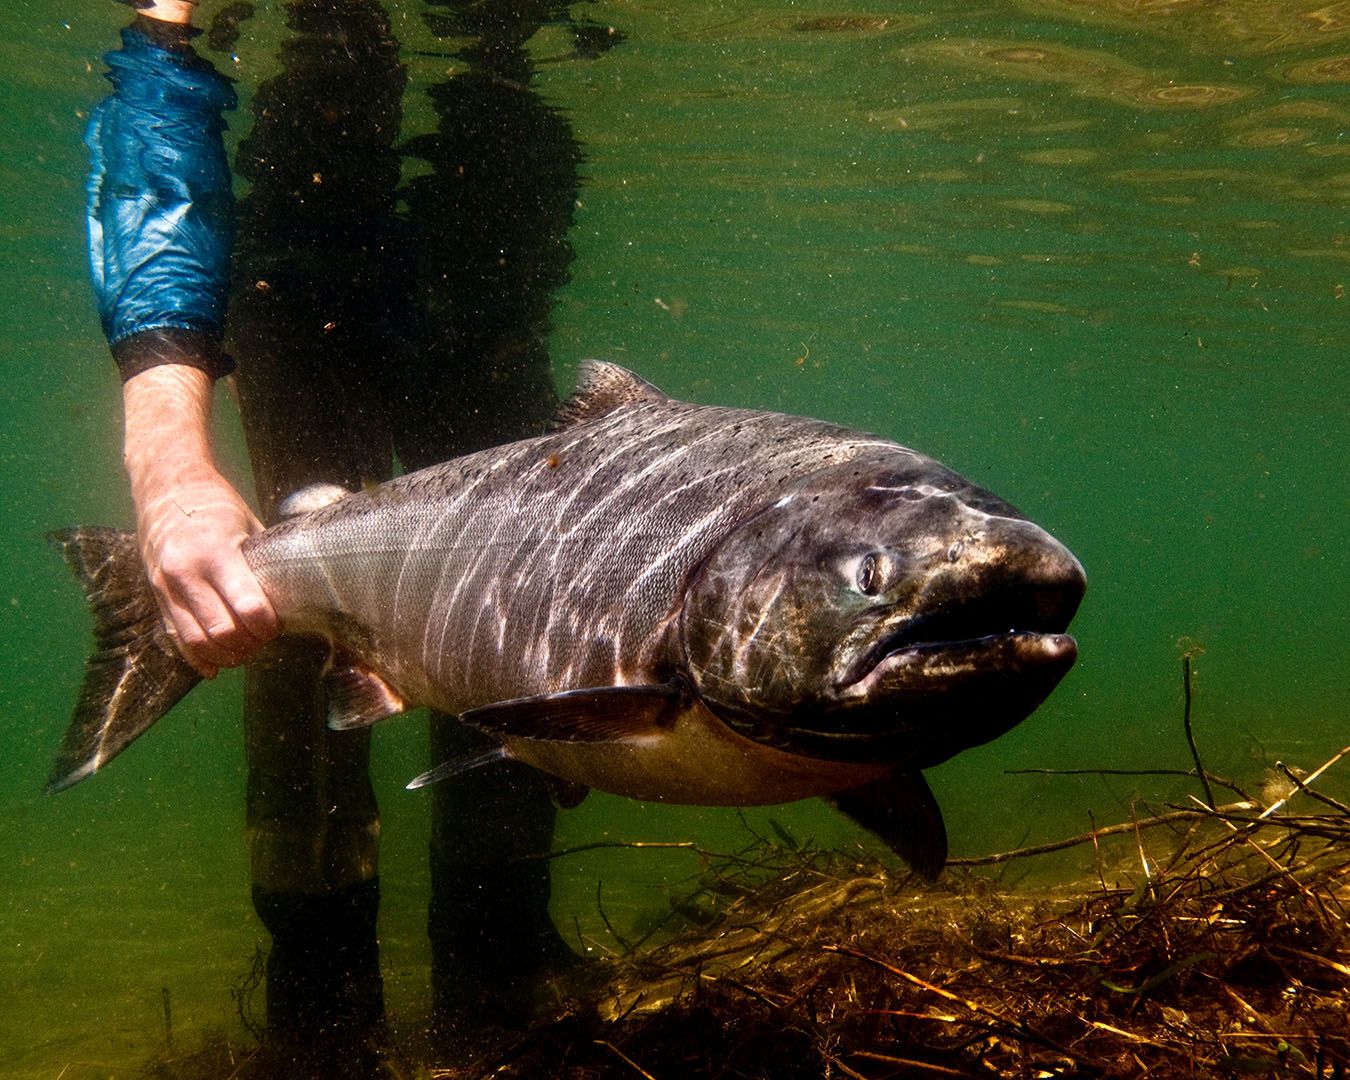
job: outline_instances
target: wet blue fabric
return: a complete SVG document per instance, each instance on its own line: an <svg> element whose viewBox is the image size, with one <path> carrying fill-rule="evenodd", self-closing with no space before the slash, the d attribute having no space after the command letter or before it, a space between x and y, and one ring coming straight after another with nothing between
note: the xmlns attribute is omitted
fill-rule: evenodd
<svg viewBox="0 0 1350 1080"><path fill-rule="evenodd" d="M105 55L114 92L95 108L84 138L92 159L86 194L91 275L105 334L111 346L142 331L168 328L195 331L217 341L222 335L228 292L230 255L234 236L234 208L228 163L223 146L224 110L236 108L236 97L230 81L190 50L165 49L134 26L122 30L122 49Z"/></svg>

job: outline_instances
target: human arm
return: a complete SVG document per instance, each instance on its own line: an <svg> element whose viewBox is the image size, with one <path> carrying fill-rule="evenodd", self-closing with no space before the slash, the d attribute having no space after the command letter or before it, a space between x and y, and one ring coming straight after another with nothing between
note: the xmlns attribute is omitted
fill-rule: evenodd
<svg viewBox="0 0 1350 1080"><path fill-rule="evenodd" d="M247 661L278 632L276 614L241 553L243 541L262 527L243 499L218 470L210 444L209 421L214 379L199 368L176 363L151 367L124 383L125 439L124 458L137 515L138 536L147 572L173 636L188 662L206 676Z"/></svg>
<svg viewBox="0 0 1350 1080"><path fill-rule="evenodd" d="M167 22L185 25L190 24L192 11L198 0L133 0L133 4L141 15Z"/></svg>
<svg viewBox="0 0 1350 1080"><path fill-rule="evenodd" d="M123 49L108 56L114 93L95 110L86 138L91 154L88 210L91 272L105 333L124 379L125 453L143 557L165 617L187 660L205 675L248 660L277 630L275 614L243 558L240 546L259 523L215 465L208 432L214 380L232 367L220 347L234 218L222 138L221 110L234 105L231 85L188 47L186 29L192 5L176 0L157 0L123 34Z"/></svg>

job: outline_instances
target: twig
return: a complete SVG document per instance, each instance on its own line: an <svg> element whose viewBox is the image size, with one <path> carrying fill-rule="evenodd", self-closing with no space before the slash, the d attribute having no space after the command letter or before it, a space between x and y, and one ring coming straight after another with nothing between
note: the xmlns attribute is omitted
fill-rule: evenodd
<svg viewBox="0 0 1350 1080"><path fill-rule="evenodd" d="M868 1078L850 1067L832 1054L827 1053L823 1056L826 1056L828 1064L839 1071L851 1080L868 1080Z"/></svg>
<svg viewBox="0 0 1350 1080"><path fill-rule="evenodd" d="M604 1047L612 1052L646 1080L657 1080L654 1076L640 1066L610 1041L602 1039L593 1040L595 1045Z"/></svg>
<svg viewBox="0 0 1350 1080"><path fill-rule="evenodd" d="M172 1054L174 1045L171 997L169 986L162 986L161 991L161 1000L166 1048Z"/></svg>
<svg viewBox="0 0 1350 1080"><path fill-rule="evenodd" d="M1268 946L1274 951L1281 952L1296 956L1302 959L1328 968L1346 978L1350 978L1350 966L1306 950L1283 944L1275 943Z"/></svg>
<svg viewBox="0 0 1350 1080"><path fill-rule="evenodd" d="M520 862L548 860L599 849L692 849L703 855L714 857L715 853L706 852L699 848L694 841L676 841L668 842L646 841L595 841L562 849L533 853L517 857L514 861Z"/></svg>
<svg viewBox="0 0 1350 1080"><path fill-rule="evenodd" d="M976 866L996 864L1014 859L1048 853L1095 841L1101 837L1131 833L1135 831L1216 814L1222 815L1236 811L1253 809L1252 804L1247 802L1237 802L1212 809L1181 809L1132 822L1103 827L1066 839L983 856L948 858L947 866Z"/></svg>
<svg viewBox="0 0 1350 1080"><path fill-rule="evenodd" d="M1144 850L1139 820L1136 815L1136 807L1132 802L1131 807L1131 824L1134 837L1144 879L1151 887L1154 880L1154 875L1150 866L1147 855Z"/></svg>
<svg viewBox="0 0 1350 1080"><path fill-rule="evenodd" d="M1086 1021L1083 1017L1079 1017L1080 1021L1085 1023L1089 1027L1116 1035L1133 1042L1140 1043L1164 1050L1172 1050L1169 1046L1133 1032L1096 1020Z"/></svg>
<svg viewBox="0 0 1350 1080"><path fill-rule="evenodd" d="M1215 814L1224 825L1232 831L1234 838L1241 841L1270 866L1277 876L1286 878L1307 900L1312 901L1312 894L1308 887L1298 880L1288 867L1282 865L1251 838L1251 834L1266 821L1266 814L1262 813L1254 823L1246 825L1241 831L1233 825L1232 821L1220 814ZM1273 823L1279 824L1278 819Z"/></svg>
<svg viewBox="0 0 1350 1080"><path fill-rule="evenodd" d="M1297 788L1301 792L1333 808L1346 815L1350 815L1350 807L1322 793L1316 791L1308 787L1305 782L1281 761L1277 761L1276 766Z"/></svg>
<svg viewBox="0 0 1350 1080"><path fill-rule="evenodd" d="M1094 814L1089 808L1088 815L1092 830L1092 839L1094 866L1100 886L1104 895L1109 892L1105 880L1103 858L1099 838L1098 828Z"/></svg>
<svg viewBox="0 0 1350 1080"><path fill-rule="evenodd" d="M912 1070L946 1076L961 1077L969 1077L969 1072L919 1060L894 1056L872 1051L859 1050L851 1052L850 1056L900 1066Z"/></svg>
<svg viewBox="0 0 1350 1080"><path fill-rule="evenodd" d="M1276 1035L1276 1027L1248 1001L1241 996L1226 983L1220 982L1218 988L1238 1006L1248 1024L1254 1024L1262 1029L1267 1036ZM1234 1035L1242 1033L1233 1032Z"/></svg>
<svg viewBox="0 0 1350 1080"><path fill-rule="evenodd" d="M1194 737L1191 721L1192 695L1191 672L1191 653L1188 649L1182 657L1184 698L1183 723L1185 734L1195 765L1197 774L1201 782L1205 795L1205 802L1209 808L1214 809L1216 805L1212 789L1202 763Z"/></svg>
<svg viewBox="0 0 1350 1080"><path fill-rule="evenodd" d="M254 995L265 979L266 965L266 954L261 945L256 945L248 971L236 985L230 988L229 993L235 1003L237 1014L242 1026L249 1032L256 1042L261 1042L264 1033L262 1025L254 1017L252 1007Z"/></svg>
<svg viewBox="0 0 1350 1080"><path fill-rule="evenodd" d="M602 879L597 879L596 894L596 907L607 930L611 935L623 948L625 953L632 952L632 945L621 935L616 931L603 907L602 896Z"/></svg>
<svg viewBox="0 0 1350 1080"><path fill-rule="evenodd" d="M1345 746L1321 766L1308 775L1297 787L1301 790L1310 785L1328 769L1337 763L1350 752L1350 746ZM1287 803L1290 796L1286 796L1265 809L1261 814L1260 818L1265 818L1275 813Z"/></svg>
<svg viewBox="0 0 1350 1080"><path fill-rule="evenodd" d="M1241 813L1243 809L1251 810L1250 803L1244 807L1236 804L1221 806L1212 811L1205 807L1200 799L1188 795L1195 804L1195 813L1205 818L1216 818L1230 825L1237 824L1245 825L1245 831L1254 831L1267 826L1288 830L1299 834L1337 841L1350 841L1350 827L1328 815L1279 815L1272 817L1263 814L1257 816ZM1225 846L1232 838L1225 838L1195 853L1197 856L1206 853L1212 848Z"/></svg>
<svg viewBox="0 0 1350 1080"><path fill-rule="evenodd" d="M1129 777L1152 776L1173 776L1191 778L1198 778L1196 769L1134 769L1112 768L1057 769L1047 768L1024 768L1026 769L1005 770L1005 775L1097 776L1114 776ZM1243 799L1250 801L1250 795L1233 780L1206 771L1206 775L1211 783L1233 792Z"/></svg>

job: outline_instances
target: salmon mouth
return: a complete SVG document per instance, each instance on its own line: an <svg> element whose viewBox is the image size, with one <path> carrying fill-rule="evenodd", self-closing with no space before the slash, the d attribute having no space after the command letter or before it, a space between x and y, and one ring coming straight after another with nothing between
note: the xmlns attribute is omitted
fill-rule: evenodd
<svg viewBox="0 0 1350 1080"><path fill-rule="evenodd" d="M820 750L851 755L870 744L872 752L902 749L924 768L1001 736L1032 713L1070 670L1077 658L1077 641L1065 632L1083 597L1083 578L1076 562L1057 568L1059 572L1033 582L1018 577L1000 589L950 599L916 615L897 620L846 670L833 688L832 701L800 737Z"/></svg>
<svg viewBox="0 0 1350 1080"><path fill-rule="evenodd" d="M1032 584L1015 579L1000 589L935 603L923 611L893 621L853 663L846 665L833 689L844 698L866 693L888 673L941 678L945 667L953 678L967 665L1022 668L1061 664L1066 672L1076 656L1076 644L1064 633L1078 608L1083 592L1081 571L1075 562L1071 568L1061 568L1057 578Z"/></svg>
<svg viewBox="0 0 1350 1080"><path fill-rule="evenodd" d="M855 676L835 685L838 700L845 703L854 699L896 699L909 693L940 694L966 683L1003 682L1031 677L1051 677L1056 684L1077 659L1076 639L1064 633L1017 629L954 640L909 640L907 635L890 636L857 667Z"/></svg>
<svg viewBox="0 0 1350 1080"><path fill-rule="evenodd" d="M1036 710L1076 661L1077 645L1073 637L1063 633L1014 630L954 641L901 643L879 657L870 667L815 706L777 717L723 714L727 724L747 738L799 755L825 760L859 763L887 763L910 768L927 768L1005 734Z"/></svg>
<svg viewBox="0 0 1350 1080"><path fill-rule="evenodd" d="M769 718L728 717L730 725L751 739L814 758L856 762L887 762L924 769L1001 736L1034 712L1067 673L1077 659L1077 642L1065 632L1083 596L1083 576L1075 561L1064 573L1032 582L1014 579L1013 586L935 603L919 614L897 617L873 630L873 642L838 667L838 676L814 704Z"/></svg>

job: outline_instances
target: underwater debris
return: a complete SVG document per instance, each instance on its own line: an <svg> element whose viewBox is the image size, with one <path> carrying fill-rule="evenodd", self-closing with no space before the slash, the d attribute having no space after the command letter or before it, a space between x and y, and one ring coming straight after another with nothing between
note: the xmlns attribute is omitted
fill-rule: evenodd
<svg viewBox="0 0 1350 1080"><path fill-rule="evenodd" d="M553 859L601 847L688 848L705 868L671 904L671 915L633 942L616 932L596 895L611 960L582 966L560 990L558 1014L482 1044L473 1062L390 1063L385 1075L433 1080L837 1080L888 1080L905 1077L1255 1077L1345 1080L1350 1070L1350 806L1314 786L1350 756L1349 745L1309 772L1276 761L1279 783L1262 785L1263 801L1204 768L1190 724L1192 652L1184 655L1185 731L1195 770L1142 770L1198 778L1205 797L1059 841L949 862L939 884L920 887L879 860L817 849L776 823L737 853L712 853L691 842L597 842L550 853ZM1003 888L979 869L1090 844L1094 852L1094 879L1052 891ZM174 1053L166 1002L166 1059L146 1067L147 1075L168 1080L226 1076L272 1080L253 1047L241 1050L217 1039L191 1054ZM259 967L257 957L235 1000L246 1027ZM1237 797L1216 806L1216 787Z"/></svg>
<svg viewBox="0 0 1350 1080"><path fill-rule="evenodd" d="M1304 776L1291 769L1288 799L1266 806L1245 799L1210 809L1199 800L1070 841L1096 844L1092 884L1048 892L1004 889L974 866L957 866L934 886L918 887L886 865L819 849L794 837L760 836L739 852L705 856L706 867L675 905L682 927L659 942L636 941L603 964L588 965L568 989L560 1014L503 1037L468 1064L425 1063L399 1073L431 1080L685 1080L882 1080L903 1077L1298 1077L1345 1080L1350 1052L1350 807L1316 790L1317 781L1350 756L1350 746ZM146 1074L163 1078L250 1075L240 1050L218 1044L150 1066ZM993 863L1035 857L1028 849L964 861Z"/></svg>
<svg viewBox="0 0 1350 1080"><path fill-rule="evenodd" d="M1344 1079L1350 1058L1350 808L1313 790L1310 783L1350 754L1350 746L1292 786L1290 797L1316 812L1242 800L1212 809L1200 803L1096 831L1097 847L1098 879L1092 886L1049 894L1006 891L964 866L922 891L881 865L761 838L745 850L716 859L679 906L701 912L700 919L661 944L625 950L589 987L575 988L569 1010L466 1066L430 1068L431 1078L746 1078L760 1080L945 1076L1112 1077L1254 1076ZM967 862L1031 858L1032 849Z"/></svg>

